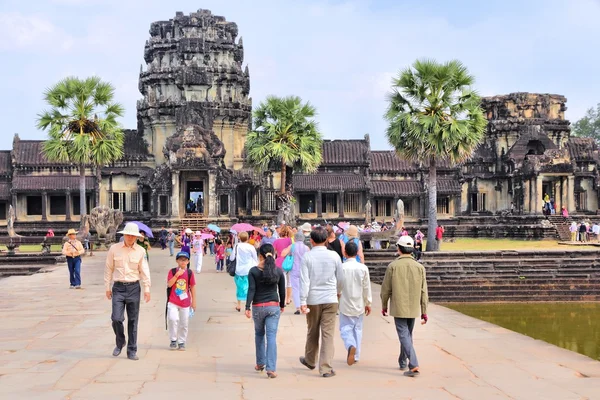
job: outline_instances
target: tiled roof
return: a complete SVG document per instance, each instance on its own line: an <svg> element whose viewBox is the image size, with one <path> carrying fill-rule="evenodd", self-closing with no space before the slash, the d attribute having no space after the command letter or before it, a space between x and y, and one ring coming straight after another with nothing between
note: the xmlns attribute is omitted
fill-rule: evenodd
<svg viewBox="0 0 600 400"><path fill-rule="evenodd" d="M578 161L592 161L598 159L598 147L593 139L591 138L571 137L567 143L568 149L569 149L570 157Z"/></svg>
<svg viewBox="0 0 600 400"><path fill-rule="evenodd" d="M0 199L10 199L11 197L10 189L11 187L11 183L9 182L0 182Z"/></svg>
<svg viewBox="0 0 600 400"><path fill-rule="evenodd" d="M367 189L366 181L364 176L353 174L331 174L323 173L321 174L295 175L293 177L293 185L295 191L337 190L342 190L346 191L355 190L363 190Z"/></svg>
<svg viewBox="0 0 600 400"><path fill-rule="evenodd" d="M418 171L418 167L416 163L400 158L395 151L373 151L372 153L370 170L374 173L414 173Z"/></svg>
<svg viewBox="0 0 600 400"><path fill-rule="evenodd" d="M13 148L16 165L37 166L68 165L71 163L63 162L51 162L42 154L42 148L44 141L38 140L20 140L15 142L14 150Z"/></svg>
<svg viewBox="0 0 600 400"><path fill-rule="evenodd" d="M72 191L79 191L79 176L57 175L51 175L49 176L15 176L13 180L13 189L20 191L25 191L29 190L36 191L41 191L45 190L49 191L56 190L60 190L64 191L68 189ZM95 177L86 177L86 190L93 190L95 186Z"/></svg>
<svg viewBox="0 0 600 400"><path fill-rule="evenodd" d="M373 196L397 196L399 197L420 195L422 192L422 184L418 181L385 181L373 180L371 182L372 186L372 190L371 192Z"/></svg>
<svg viewBox="0 0 600 400"><path fill-rule="evenodd" d="M368 157L370 150L369 143L365 140L324 140L322 148L322 165L356 165L368 163Z"/></svg>
<svg viewBox="0 0 600 400"><path fill-rule="evenodd" d="M461 192L461 185L459 181L454 179L437 179L436 185L437 193L442 194L455 194Z"/></svg>
<svg viewBox="0 0 600 400"><path fill-rule="evenodd" d="M9 150L5 151L0 151L0 175L5 175L10 174L12 167L11 152L12 151Z"/></svg>

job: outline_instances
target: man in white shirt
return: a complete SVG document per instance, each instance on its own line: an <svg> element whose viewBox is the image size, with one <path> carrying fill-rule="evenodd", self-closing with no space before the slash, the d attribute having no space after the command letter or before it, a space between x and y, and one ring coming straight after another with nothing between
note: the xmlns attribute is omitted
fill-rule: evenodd
<svg viewBox="0 0 600 400"><path fill-rule="evenodd" d="M345 251L348 258L343 264L343 289L340 296L340 331L343 342L347 351L347 364L351 365L359 361L362 337L363 319L364 315L369 315L371 311L372 295L369 271L367 266L355 260L358 252L358 246L352 240L345 244Z"/></svg>
<svg viewBox="0 0 600 400"><path fill-rule="evenodd" d="M305 349L305 356L300 358L300 362L309 369L315 369L317 362L317 354L319 353L319 373L324 377L333 377L335 373L331 365L334 355L334 335L338 300L337 293L341 293L343 286L343 272L341 260L337 253L326 248L328 232L322 227L317 227L310 233L312 249L304 255L301 267L301 278L300 311L306 315L308 328ZM319 352L319 339L321 339L321 347Z"/></svg>

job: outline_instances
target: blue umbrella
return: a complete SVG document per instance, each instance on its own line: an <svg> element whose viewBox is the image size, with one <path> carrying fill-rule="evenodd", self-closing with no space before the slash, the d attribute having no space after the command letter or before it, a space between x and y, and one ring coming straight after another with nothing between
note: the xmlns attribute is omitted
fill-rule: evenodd
<svg viewBox="0 0 600 400"><path fill-rule="evenodd" d="M148 226L141 222L137 221L131 221L131 222L136 224L138 227L140 231L144 231L148 237L153 238L154 238L151 228L148 227Z"/></svg>
<svg viewBox="0 0 600 400"><path fill-rule="evenodd" d="M211 224L207 225L207 228L212 231L219 233L221 232L221 228L214 224Z"/></svg>

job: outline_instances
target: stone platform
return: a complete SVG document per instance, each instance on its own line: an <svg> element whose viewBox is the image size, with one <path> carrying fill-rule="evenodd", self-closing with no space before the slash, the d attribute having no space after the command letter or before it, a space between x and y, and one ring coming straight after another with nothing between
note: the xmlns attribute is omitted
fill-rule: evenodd
<svg viewBox="0 0 600 400"><path fill-rule="evenodd" d="M110 356L115 341L110 324L110 302L105 299L102 275L105 252L99 252L83 260L82 275L84 290L69 290L67 267L63 264L50 273L0 279L0 308L3 321L0 327L0 399L155 399L176 398L233 399L475 399L600 399L600 362L434 305L429 309L430 323L415 328L415 340L422 373L419 378L405 378L397 368L398 342L392 319L380 316L379 287L374 285L374 314L366 318L361 363L350 367L345 364L345 351L336 331L335 377L326 379L300 365L297 359L303 352L306 329L305 317L292 314L293 309L287 310L281 318L278 339L278 378L272 381L254 371L254 334L252 322L234 310L234 288L231 276L214 273L211 257L205 257L204 270L198 277L199 309L191 321L187 352L170 351L164 326L165 284L167 270L175 264L161 250L153 249L150 254L153 281L152 302L142 305L139 329L139 361L128 361L123 354L117 358Z"/></svg>

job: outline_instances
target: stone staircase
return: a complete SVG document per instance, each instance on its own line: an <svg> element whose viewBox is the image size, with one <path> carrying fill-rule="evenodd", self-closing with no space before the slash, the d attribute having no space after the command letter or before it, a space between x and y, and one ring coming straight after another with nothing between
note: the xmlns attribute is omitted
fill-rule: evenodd
<svg viewBox="0 0 600 400"><path fill-rule="evenodd" d="M574 220L570 216L566 218L561 215L549 215L547 217L548 221L554 225L559 239L562 241L571 241L571 235L569 227Z"/></svg>
<svg viewBox="0 0 600 400"><path fill-rule="evenodd" d="M430 300L434 302L515 302L540 301L600 301L600 251L594 250L560 251L541 251L444 252L424 253L421 261L426 268ZM396 256L390 251L365 250L366 263L370 268L372 282L381 283L387 266Z"/></svg>

